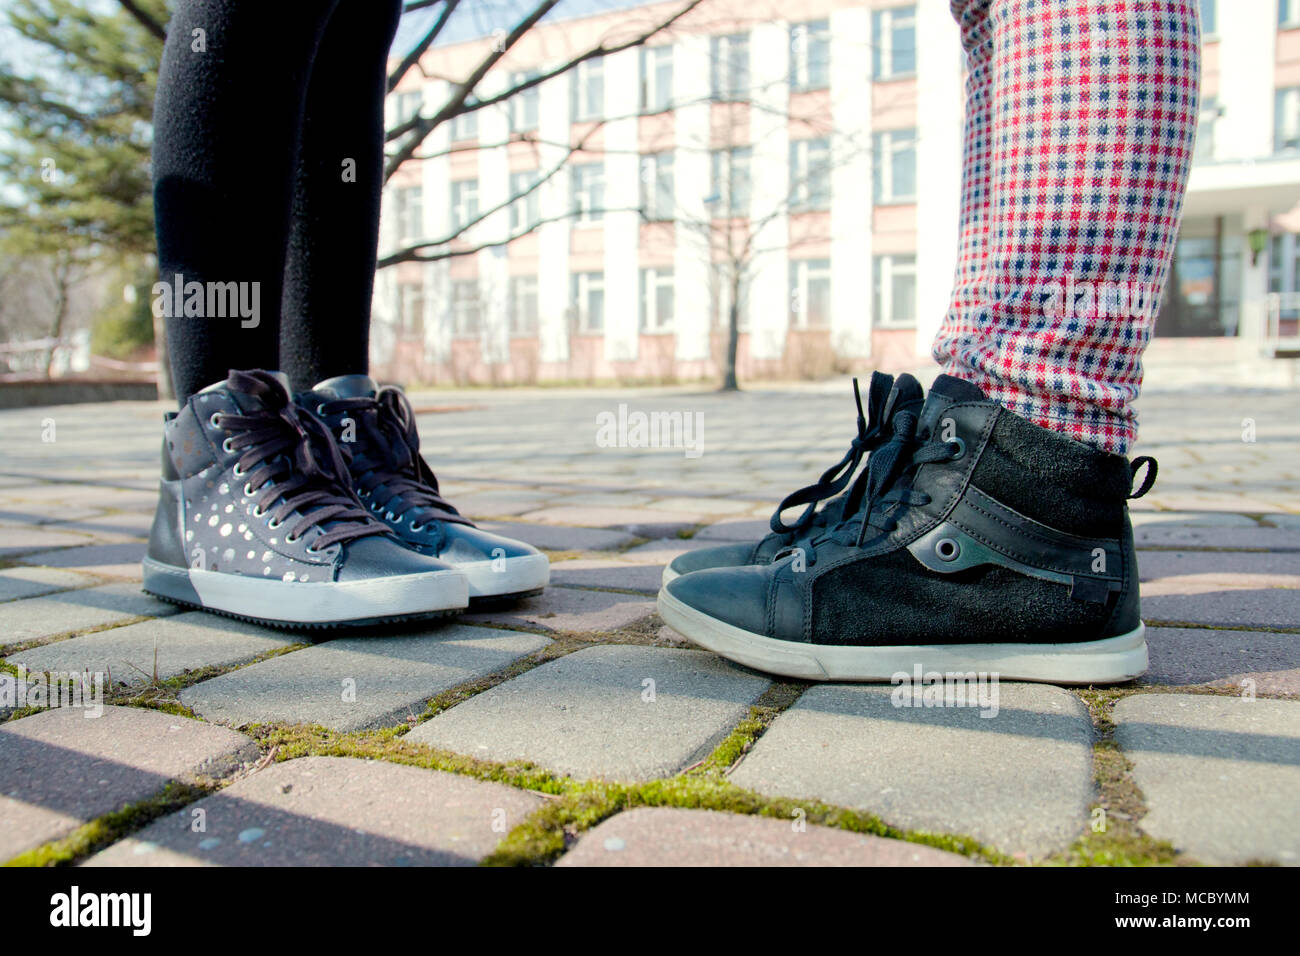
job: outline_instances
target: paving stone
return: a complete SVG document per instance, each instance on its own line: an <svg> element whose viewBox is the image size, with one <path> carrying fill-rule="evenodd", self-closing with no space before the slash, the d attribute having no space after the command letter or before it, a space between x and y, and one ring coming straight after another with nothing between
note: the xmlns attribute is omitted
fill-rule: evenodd
<svg viewBox="0 0 1300 956"><path fill-rule="evenodd" d="M85 588L0 604L0 644L18 643L99 626L137 616L169 616L180 612L178 607L147 595L134 584L119 583L92 588Z"/></svg>
<svg viewBox="0 0 1300 956"><path fill-rule="evenodd" d="M1153 528L1167 525L1224 528L1259 528L1258 523L1252 518L1240 513L1214 511L1206 512L1181 512L1141 510L1135 506L1131 511L1131 521L1136 533L1138 528Z"/></svg>
<svg viewBox="0 0 1300 956"><path fill-rule="evenodd" d="M141 564L147 548L146 542L136 542L94 545L26 555L18 560L24 564L64 568L115 577L141 579Z"/></svg>
<svg viewBox="0 0 1300 956"><path fill-rule="evenodd" d="M15 600L38 596L69 588L75 588L95 583L94 579L74 572L36 567L25 567L17 566L0 570L0 602Z"/></svg>
<svg viewBox="0 0 1300 956"><path fill-rule="evenodd" d="M1251 527L1209 527L1174 524L1154 524L1135 528L1135 540L1139 549L1152 546L1169 547L1198 547L1222 549L1267 549L1273 551L1300 551L1300 531L1295 530L1257 526Z"/></svg>
<svg viewBox="0 0 1300 956"><path fill-rule="evenodd" d="M170 780L196 776L222 776L257 758L257 746L244 735L199 721L138 708L103 706L97 717L94 709L55 708L0 726L0 765L7 769L0 787L0 861L60 837L87 821L157 793Z"/></svg>
<svg viewBox="0 0 1300 956"><path fill-rule="evenodd" d="M625 531L612 531L607 529L536 525L490 521L477 523L485 529L524 541L538 548L554 551L572 550L589 551L612 550L623 546L635 540L635 536Z"/></svg>
<svg viewBox="0 0 1300 956"><path fill-rule="evenodd" d="M1147 635L1151 666L1142 679L1142 683L1179 685L1208 684L1253 689L1256 694L1279 696L1300 696L1300 634L1244 630L1211 629L1148 628ZM1247 679L1253 684L1242 685Z"/></svg>
<svg viewBox="0 0 1300 956"><path fill-rule="evenodd" d="M822 685L813 687L776 720L729 778L738 785L766 794L820 800L876 813L888 822L906 828L969 834L1003 851L1041 857L1068 845L1082 832L1092 796L1092 723L1077 697L1053 686L1003 683L999 685L996 716L983 718L978 707L895 707L890 697L901 688L873 685Z"/></svg>
<svg viewBox="0 0 1300 956"><path fill-rule="evenodd" d="M1281 513L1265 515L1265 521L1270 524L1280 528L1293 529L1300 529L1300 514Z"/></svg>
<svg viewBox="0 0 1300 956"><path fill-rule="evenodd" d="M453 500L460 513L472 516L487 515L496 516L517 515L526 511L536 510L539 506L555 496L551 492L528 490L482 490Z"/></svg>
<svg viewBox="0 0 1300 956"><path fill-rule="evenodd" d="M1205 551L1140 551L1137 556L1140 581L1145 582L1168 578L1197 577L1212 584L1216 578L1231 586L1278 587L1300 588L1300 553L1289 552Z"/></svg>
<svg viewBox="0 0 1300 956"><path fill-rule="evenodd" d="M51 530L47 527L34 528L33 527L0 527L0 556L9 557L19 554L51 548L71 547L91 541L90 535Z"/></svg>
<svg viewBox="0 0 1300 956"><path fill-rule="evenodd" d="M386 762L332 757L306 757L271 765L170 816L157 820L140 832L89 859L87 866L159 866L196 865L262 866L469 866L487 856L507 833L543 802L539 797L500 784ZM206 832L193 833L194 811L204 811Z"/></svg>
<svg viewBox="0 0 1300 956"><path fill-rule="evenodd" d="M0 672L0 718L6 718L15 711L26 706L29 699L27 682L7 672Z"/></svg>
<svg viewBox="0 0 1300 956"><path fill-rule="evenodd" d="M717 547L724 542L713 540L684 539L675 537L653 540L618 554L620 560L662 566L668 563L681 554L706 548Z"/></svg>
<svg viewBox="0 0 1300 956"><path fill-rule="evenodd" d="M1231 587L1202 583L1187 579L1171 579L1142 586L1141 613L1148 624L1159 623L1290 629L1300 628L1300 594L1295 589Z"/></svg>
<svg viewBox="0 0 1300 956"><path fill-rule="evenodd" d="M652 538L669 537L681 530L692 528L703 520L703 515L633 509L605 508L590 508L583 506L561 506L529 512L520 516L523 521L545 524L610 528L625 531L634 536Z"/></svg>
<svg viewBox="0 0 1300 956"><path fill-rule="evenodd" d="M794 821L679 808L639 808L612 816L582 836L574 847L555 864L560 867L731 866L761 867L780 866L972 866L973 862L961 856L922 845L819 826L795 828Z"/></svg>
<svg viewBox="0 0 1300 956"><path fill-rule="evenodd" d="M0 509L0 523L8 525L18 524L29 525L43 525L83 519L102 514L103 508L85 507L71 507L60 505L56 509L43 506L22 506L20 510ZM7 505L17 504L13 502L6 502Z"/></svg>
<svg viewBox="0 0 1300 956"><path fill-rule="evenodd" d="M520 600L515 603L463 616L462 620L533 628L554 632L569 631L583 633L599 633L615 631L648 618L655 610L655 602L644 598L611 592L581 590L573 588L549 588L540 596Z"/></svg>
<svg viewBox="0 0 1300 956"><path fill-rule="evenodd" d="M107 543L125 542L149 538L154 514L141 512L117 512L76 520L61 521L49 526L49 530L68 531L92 535L96 541Z"/></svg>
<svg viewBox="0 0 1300 956"><path fill-rule="evenodd" d="M337 639L230 672L186 689L179 698L202 717L236 726L257 722L319 724L342 732L405 724L409 716L423 713L425 701L457 685L490 674L550 643L548 638L532 634L456 624L428 632L386 637L361 636Z"/></svg>
<svg viewBox="0 0 1300 956"><path fill-rule="evenodd" d="M702 529L695 534L692 540L719 543L742 541L757 541L771 532L770 519L749 519L727 521L716 523Z"/></svg>
<svg viewBox="0 0 1300 956"><path fill-rule="evenodd" d="M662 569L659 565L604 559L575 559L551 564L551 585L596 588L610 588L636 591L649 594L657 594L661 583Z"/></svg>
<svg viewBox="0 0 1300 956"><path fill-rule="evenodd" d="M163 680L210 666L227 666L247 662L262 654L290 646L303 640L301 636L194 610L164 619L150 620L37 646L15 654L6 659L35 671L84 671L108 673L114 684L136 684L150 681L154 675Z"/></svg>
<svg viewBox="0 0 1300 956"><path fill-rule="evenodd" d="M1122 699L1115 707L1116 739L1133 764L1133 777L1145 796L1148 812L1139 822L1143 830L1208 864L1236 864L1258 859L1300 866L1300 722L1300 702L1199 695L1141 694Z"/></svg>
<svg viewBox="0 0 1300 956"><path fill-rule="evenodd" d="M622 645L591 647L550 662L482 693L415 728L406 738L480 758L505 762L526 760L578 778L645 780L672 775L706 755L748 712L748 708L771 684L766 677L738 668L706 652Z"/></svg>
<svg viewBox="0 0 1300 956"><path fill-rule="evenodd" d="M701 514L707 516L746 513L753 507L753 502L731 498L715 497L675 497L661 499L648 503L647 508L690 514Z"/></svg>

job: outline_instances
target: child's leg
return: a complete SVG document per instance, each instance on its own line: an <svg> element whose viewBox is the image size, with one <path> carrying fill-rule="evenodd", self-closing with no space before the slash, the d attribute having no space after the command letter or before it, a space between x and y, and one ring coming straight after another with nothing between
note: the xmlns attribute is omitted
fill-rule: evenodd
<svg viewBox="0 0 1300 956"><path fill-rule="evenodd" d="M293 3L248 3L237 0L181 0L169 25L160 71L154 118L153 156L155 213L161 281L171 286L179 275L185 283L243 283L245 305L251 307L256 289L257 319L231 313L229 304L209 310L205 294L203 316L169 316L167 330L175 390L182 404L195 391L225 378L229 369L278 367L278 328L293 175L304 96L316 45L335 0L299 0Z"/></svg>
<svg viewBox="0 0 1300 956"><path fill-rule="evenodd" d="M313 67L306 100L286 270L280 345L281 364L296 388L310 388L319 381L336 375L367 372L370 310L376 259L383 166L384 106L388 52L401 12L401 0L341 0L325 29Z"/></svg>
<svg viewBox="0 0 1300 956"><path fill-rule="evenodd" d="M1141 356L1153 327L1179 224L1197 117L1200 38L1194 0L1114 0L1104 3L1057 0L952 0L969 60L961 258L951 307L934 345L934 355L946 371L978 384L989 396L1031 421L1107 450L1124 454L1135 436L1134 400L1141 384Z"/></svg>

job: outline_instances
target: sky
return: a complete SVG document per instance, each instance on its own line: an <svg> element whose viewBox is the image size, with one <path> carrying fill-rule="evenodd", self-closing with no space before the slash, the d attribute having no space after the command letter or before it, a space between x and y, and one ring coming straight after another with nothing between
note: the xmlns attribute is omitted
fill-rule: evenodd
<svg viewBox="0 0 1300 956"><path fill-rule="evenodd" d="M535 8L535 0L468 0L461 4L446 25L437 45L448 45L489 35L496 29L509 30L530 11ZM548 23L581 17L596 13L644 6L651 0L563 0L541 22ZM393 48L394 52L399 54L409 49L438 14L440 7L432 7L403 17Z"/></svg>

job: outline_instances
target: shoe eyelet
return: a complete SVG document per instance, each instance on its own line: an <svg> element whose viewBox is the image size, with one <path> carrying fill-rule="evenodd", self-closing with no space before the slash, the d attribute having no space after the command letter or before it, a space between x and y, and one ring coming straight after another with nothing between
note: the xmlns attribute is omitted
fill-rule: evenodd
<svg viewBox="0 0 1300 956"><path fill-rule="evenodd" d="M264 516L266 512L260 506L256 506L252 509L251 514L252 516L259 519Z"/></svg>
<svg viewBox="0 0 1300 956"><path fill-rule="evenodd" d="M406 517L402 516L394 517L390 512L387 517L391 521L397 525L401 525L404 521Z"/></svg>
<svg viewBox="0 0 1300 956"><path fill-rule="evenodd" d="M418 533L424 529L424 525L414 522L410 526L410 531Z"/></svg>
<svg viewBox="0 0 1300 956"><path fill-rule="evenodd" d="M322 404L318 404L316 408L316 414L321 417L324 417L325 413L324 409L326 405Z"/></svg>
<svg viewBox="0 0 1300 956"><path fill-rule="evenodd" d="M237 461L232 470L232 474L237 478L242 477L247 473L241 466Z"/></svg>
<svg viewBox="0 0 1300 956"><path fill-rule="evenodd" d="M251 497L255 491L251 487L251 483L245 483L242 490L245 497Z"/></svg>
<svg viewBox="0 0 1300 956"><path fill-rule="evenodd" d="M210 417L209 421L210 425L215 428L221 428L220 420L222 416L221 412L216 412Z"/></svg>
<svg viewBox="0 0 1300 956"><path fill-rule="evenodd" d="M960 544L954 539L945 537L938 540L934 546L934 550L937 557L941 560L946 562L950 562L956 559L960 554Z"/></svg>
<svg viewBox="0 0 1300 956"><path fill-rule="evenodd" d="M382 511L382 505L376 502L371 504L370 506L371 512L378 513Z"/></svg>
<svg viewBox="0 0 1300 956"><path fill-rule="evenodd" d="M959 460L965 455L966 449L966 445L964 441L961 437L957 436L949 440L948 444L953 447L949 457L953 461Z"/></svg>
<svg viewBox="0 0 1300 956"><path fill-rule="evenodd" d="M281 520L270 519L267 524L268 529L275 530L279 528L283 523Z"/></svg>
<svg viewBox="0 0 1300 956"><path fill-rule="evenodd" d="M233 440L230 438L226 438L222 443L222 449L225 453L230 454L234 453Z"/></svg>
<svg viewBox="0 0 1300 956"><path fill-rule="evenodd" d="M395 522L400 524L400 519L397 519L393 512L387 512L385 515L385 520L391 522Z"/></svg>
<svg viewBox="0 0 1300 956"><path fill-rule="evenodd" d="M284 539L286 544L294 544L301 539L289 532Z"/></svg>

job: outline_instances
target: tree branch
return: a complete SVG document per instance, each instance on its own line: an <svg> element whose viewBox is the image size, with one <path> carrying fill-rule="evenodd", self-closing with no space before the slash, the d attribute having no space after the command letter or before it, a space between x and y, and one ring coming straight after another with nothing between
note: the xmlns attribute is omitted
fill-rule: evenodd
<svg viewBox="0 0 1300 956"><path fill-rule="evenodd" d="M430 28L416 45L403 59L396 69L388 78L387 91L391 93L410 69L418 62L420 58L429 48L442 31L451 15L459 4L461 0L445 0L444 7ZM407 6L406 13L414 8ZM444 0L435 0L436 3Z"/></svg>
<svg viewBox="0 0 1300 956"><path fill-rule="evenodd" d="M159 41L166 41L166 31L163 25L139 6L134 0L119 0L121 7L134 19Z"/></svg>

